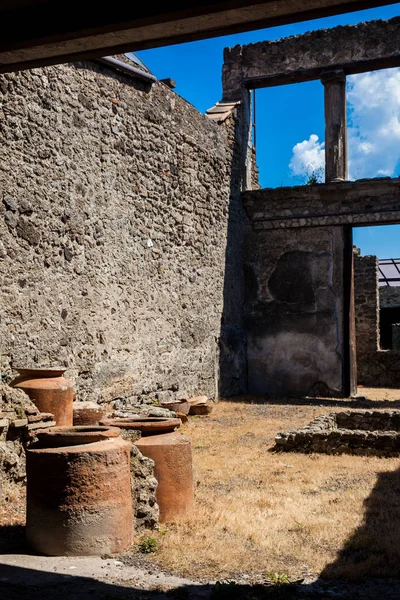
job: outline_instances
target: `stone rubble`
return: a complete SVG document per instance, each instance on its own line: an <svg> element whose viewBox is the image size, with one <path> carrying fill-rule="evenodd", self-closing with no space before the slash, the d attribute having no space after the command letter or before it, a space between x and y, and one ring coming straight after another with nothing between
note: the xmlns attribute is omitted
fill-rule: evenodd
<svg viewBox="0 0 400 600"><path fill-rule="evenodd" d="M358 455L391 456L396 456L400 454L400 411L394 410L360 410L354 411L350 410L343 412L323 415L316 418L308 425L298 430L279 432L275 439L276 444L273 450L278 451L293 451L311 453L341 454L346 453Z"/></svg>
<svg viewBox="0 0 400 600"><path fill-rule="evenodd" d="M41 429L50 427L55 425L52 413L40 413L26 393L21 390L12 388L2 381L0 387L0 474L5 481L19 482L24 483L26 479L24 446L35 438L35 432Z"/></svg>

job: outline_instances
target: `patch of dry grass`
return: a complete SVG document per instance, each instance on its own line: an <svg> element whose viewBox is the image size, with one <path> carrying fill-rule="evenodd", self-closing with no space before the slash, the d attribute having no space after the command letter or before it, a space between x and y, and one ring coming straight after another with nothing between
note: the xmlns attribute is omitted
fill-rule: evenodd
<svg viewBox="0 0 400 600"><path fill-rule="evenodd" d="M21 525L25 525L25 496L26 490L23 486L11 483L7 481L0 482L0 527L8 526Z"/></svg>
<svg viewBox="0 0 400 600"><path fill-rule="evenodd" d="M256 578L270 571L286 573L292 578L323 574L327 577L400 576L400 487L399 460L370 457L311 455L269 452L277 432L307 424L317 415L344 409L328 407L219 402L210 417L191 419L183 430L192 440L195 479L196 509L191 518L168 526L168 533L161 538L161 548L157 556L163 566L187 576L214 579L234 577L241 573L247 573Z"/></svg>
<svg viewBox="0 0 400 600"><path fill-rule="evenodd" d="M24 542L25 536L24 532L25 520L25 488L20 485L13 484L8 482L2 481L0 484L1 495L0 496L0 553L20 552L24 550Z"/></svg>

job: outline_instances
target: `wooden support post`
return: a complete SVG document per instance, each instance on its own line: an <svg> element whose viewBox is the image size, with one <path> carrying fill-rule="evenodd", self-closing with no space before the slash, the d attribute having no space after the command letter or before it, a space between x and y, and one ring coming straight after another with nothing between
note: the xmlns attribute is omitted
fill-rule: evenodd
<svg viewBox="0 0 400 600"><path fill-rule="evenodd" d="M242 122L241 141L241 190L245 191L253 189L252 188L253 156L252 135L252 91L242 87L241 108L241 118Z"/></svg>
<svg viewBox="0 0 400 600"><path fill-rule="evenodd" d="M325 122L326 126L325 133L325 183L348 180L347 134L346 103L346 78L343 71L328 71L320 77L325 89Z"/></svg>

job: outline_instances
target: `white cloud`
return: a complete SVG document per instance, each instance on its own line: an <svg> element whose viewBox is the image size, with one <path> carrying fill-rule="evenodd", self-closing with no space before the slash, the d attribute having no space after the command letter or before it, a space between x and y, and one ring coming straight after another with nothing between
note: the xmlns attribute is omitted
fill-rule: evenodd
<svg viewBox="0 0 400 600"><path fill-rule="evenodd" d="M289 165L292 172L295 176L309 175L314 172L319 171L324 168L325 155L324 142L319 142L319 137L313 133L309 139L295 145L293 149L293 155Z"/></svg>
<svg viewBox="0 0 400 600"><path fill-rule="evenodd" d="M396 166L400 157L400 68L392 69L350 76L348 82L347 96L348 100L348 132L349 154L349 174L351 179L357 179L365 177L388 176L397 176ZM289 166L294 176L305 175L324 164L324 144L318 141L317 135L313 134L309 139L295 145L293 149L293 155Z"/></svg>

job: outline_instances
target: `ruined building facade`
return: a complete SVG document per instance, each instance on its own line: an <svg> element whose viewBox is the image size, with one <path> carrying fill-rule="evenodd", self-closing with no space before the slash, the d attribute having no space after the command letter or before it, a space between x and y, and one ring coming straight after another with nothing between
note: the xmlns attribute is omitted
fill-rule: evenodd
<svg viewBox="0 0 400 600"><path fill-rule="evenodd" d="M244 347L241 309L243 304L242 241L243 214L240 202L235 110L222 125L208 118L160 82L151 86L93 61L1 76L0 87L0 205L1 349L3 378L11 367L65 365L81 399L107 400L118 396L157 400L203 393L211 397L244 391Z"/></svg>
<svg viewBox="0 0 400 600"><path fill-rule="evenodd" d="M150 86L102 64L86 62L1 76L0 149L0 188L1 364L3 379L16 366L65 365L81 399L104 401L120 398L153 402L202 393L214 398L245 392L282 395L319 394L346 396L356 392L356 352L368 359L377 353L373 336L356 348L352 234L352 226L400 221L399 181L393 178L347 182L346 75L399 64L400 18L314 32L281 40L226 49L223 70L223 99L205 116L159 81ZM324 84L326 132L326 182L320 185L258 190L252 143L251 93L252 89L318 79Z"/></svg>

